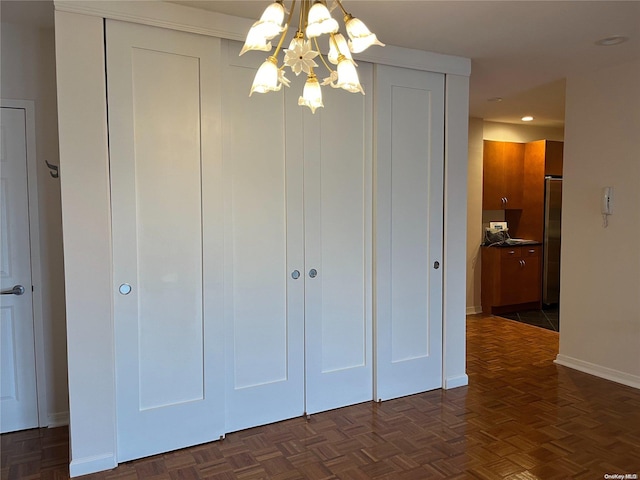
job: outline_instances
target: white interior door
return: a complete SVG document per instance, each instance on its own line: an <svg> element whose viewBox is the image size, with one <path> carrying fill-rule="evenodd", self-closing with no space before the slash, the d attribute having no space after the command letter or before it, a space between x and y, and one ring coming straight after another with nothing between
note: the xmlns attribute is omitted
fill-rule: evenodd
<svg viewBox="0 0 640 480"><path fill-rule="evenodd" d="M208 37L112 21L106 24L110 154L112 184L114 313L116 339L117 433L119 462L219 439L224 432L222 329L222 204L218 136L220 84L218 80L219 40Z"/></svg>
<svg viewBox="0 0 640 480"><path fill-rule="evenodd" d="M24 109L1 107L0 123L0 288L2 292L0 299L0 429L1 433L37 427L38 421L32 296L27 169L26 113Z"/></svg>
<svg viewBox="0 0 640 480"><path fill-rule="evenodd" d="M264 52L250 52L238 58L241 44L228 42L228 52L224 63L223 146L225 189L225 286L226 418L227 431L234 431L301 415L304 411L304 295L302 165L302 109L296 105L297 97L287 92L248 95L257 68L265 58ZM291 277L295 269L301 273L299 278Z"/></svg>
<svg viewBox="0 0 640 480"><path fill-rule="evenodd" d="M377 66L376 163L377 186L376 229L376 398L384 400L442 387L442 268L437 268L442 261L443 223L444 105L444 75L388 66Z"/></svg>
<svg viewBox="0 0 640 480"><path fill-rule="evenodd" d="M304 187L305 221L305 297L306 412L314 413L373 399L371 282L372 278L371 245L371 199L372 65L360 62L358 72L367 95L355 94L332 88L323 88L323 107L313 115L305 108L304 122L305 156ZM313 269L317 272L312 278L309 272Z"/></svg>

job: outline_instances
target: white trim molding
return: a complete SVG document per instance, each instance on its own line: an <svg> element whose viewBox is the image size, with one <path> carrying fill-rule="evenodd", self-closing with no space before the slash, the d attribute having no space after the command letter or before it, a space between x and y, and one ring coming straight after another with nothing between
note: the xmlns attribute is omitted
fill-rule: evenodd
<svg viewBox="0 0 640 480"><path fill-rule="evenodd" d="M60 169L64 254L70 425L70 473L75 476L115 467L116 438L115 371L113 316L111 224L104 32L104 21L98 17L55 11L55 36ZM91 229L86 227L87 219L91 219Z"/></svg>
<svg viewBox="0 0 640 480"><path fill-rule="evenodd" d="M468 385L468 375L464 374L459 376L447 378L444 379L443 388L445 390L452 389Z"/></svg>
<svg viewBox="0 0 640 480"><path fill-rule="evenodd" d="M48 427L51 428L59 427L69 425L69 411L63 412L50 413L48 416Z"/></svg>
<svg viewBox="0 0 640 480"><path fill-rule="evenodd" d="M244 41L247 33L255 20L228 15L196 8L159 1L127 2L119 2L95 0L54 0L55 10L153 26L240 41ZM371 50L355 56L356 60L360 60L373 63L469 77L471 70L471 60L467 58L388 45L384 48Z"/></svg>
<svg viewBox="0 0 640 480"><path fill-rule="evenodd" d="M635 388L640 389L640 376L635 375L588 362L564 355L558 354L554 363L602 378L608 380Z"/></svg>
<svg viewBox="0 0 640 480"><path fill-rule="evenodd" d="M467 201L468 139L469 77L462 75L445 75L445 120L444 203L443 286L443 372L444 388L454 388L453 385L461 386L463 380L455 380L466 378L466 317L465 313L466 297L466 236Z"/></svg>
<svg viewBox="0 0 640 480"><path fill-rule="evenodd" d="M109 454L99 455L72 460L69 466L70 474L71 477L75 477L112 469L117 466L115 454L111 453Z"/></svg>
<svg viewBox="0 0 640 480"><path fill-rule="evenodd" d="M469 315L474 314L478 314L482 313L482 306L471 306L466 308L466 314Z"/></svg>
<svg viewBox="0 0 640 480"><path fill-rule="evenodd" d="M60 11L148 25L158 27L242 41L253 22L252 20L170 3L162 1L117 2L96 0L54 0L55 10Z"/></svg>

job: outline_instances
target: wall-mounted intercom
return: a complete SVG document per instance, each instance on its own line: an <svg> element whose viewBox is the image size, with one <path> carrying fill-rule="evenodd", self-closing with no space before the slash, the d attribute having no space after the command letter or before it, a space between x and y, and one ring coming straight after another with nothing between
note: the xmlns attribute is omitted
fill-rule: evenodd
<svg viewBox="0 0 640 480"><path fill-rule="evenodd" d="M603 187L601 195L601 212L603 216L603 222L605 229L608 225L608 216L613 214L613 187Z"/></svg>

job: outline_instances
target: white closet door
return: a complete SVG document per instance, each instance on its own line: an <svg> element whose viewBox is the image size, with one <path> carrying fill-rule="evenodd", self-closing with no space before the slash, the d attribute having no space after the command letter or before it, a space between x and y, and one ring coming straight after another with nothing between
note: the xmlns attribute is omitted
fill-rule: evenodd
<svg viewBox="0 0 640 480"><path fill-rule="evenodd" d="M442 263L443 209L444 75L386 66L377 66L376 124L376 193L376 398L384 400L442 387L442 268L434 268L434 262Z"/></svg>
<svg viewBox="0 0 640 480"><path fill-rule="evenodd" d="M225 274L226 420L228 432L302 415L304 411L304 296L302 167L303 153L302 130L302 109L297 106L297 92L282 91L265 94L256 93L249 99L249 91L257 69L267 56L264 52L250 52L238 58L241 43L229 42L224 64L223 129L225 220ZM291 277L294 270L301 272L298 280Z"/></svg>
<svg viewBox="0 0 640 480"><path fill-rule="evenodd" d="M202 36L137 25L106 21L110 154L112 185L114 314L116 339L117 442L119 462L180 448L217 439L224 433L223 413L222 296L222 205L218 139L219 131L219 40Z"/></svg>
<svg viewBox="0 0 640 480"><path fill-rule="evenodd" d="M313 115L305 107L305 169L304 173L305 225L305 240L306 410L308 414L371 400L373 396L372 378L371 239L371 199L372 65L360 62L358 72L367 95L355 94L332 88L323 88L323 102L325 106ZM313 268L317 273L313 279L309 273Z"/></svg>

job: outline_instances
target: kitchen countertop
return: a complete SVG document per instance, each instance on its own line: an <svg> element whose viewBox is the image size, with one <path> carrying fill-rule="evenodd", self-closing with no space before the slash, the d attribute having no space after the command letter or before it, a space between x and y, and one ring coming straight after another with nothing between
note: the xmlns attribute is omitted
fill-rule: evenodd
<svg viewBox="0 0 640 480"><path fill-rule="evenodd" d="M503 248L523 246L536 246L541 245L544 243L539 241L518 239L516 239L521 241L512 241L515 239L511 239L507 241L488 245L484 243L480 246L489 248L490 247Z"/></svg>

